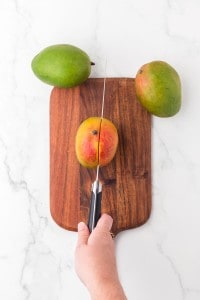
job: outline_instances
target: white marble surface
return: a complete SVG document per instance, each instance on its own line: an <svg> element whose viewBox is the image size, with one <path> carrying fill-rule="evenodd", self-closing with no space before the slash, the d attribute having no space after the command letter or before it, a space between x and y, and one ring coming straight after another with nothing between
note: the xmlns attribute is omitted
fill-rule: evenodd
<svg viewBox="0 0 200 300"><path fill-rule="evenodd" d="M129 300L200 300L200 294L200 145L199 131L200 127L200 6L199 0L144 0L136 1L102 0L70 0L0 0L0 198L0 299L9 300L88 300L89 296L85 288L76 277L73 259L77 234L60 229L51 219L49 209L49 99L51 88L35 78L30 67L31 60L36 53L47 46L58 43L70 43L83 48L96 63L92 77L104 75L105 58L107 57L107 76L125 76L134 77L139 67L146 62L157 59L165 60L174 66L180 74L183 87L183 102L181 111L175 117L166 119L153 118L152 132L153 160L153 205L151 217L147 224L139 228L121 233L116 239L117 261L121 280Z"/></svg>

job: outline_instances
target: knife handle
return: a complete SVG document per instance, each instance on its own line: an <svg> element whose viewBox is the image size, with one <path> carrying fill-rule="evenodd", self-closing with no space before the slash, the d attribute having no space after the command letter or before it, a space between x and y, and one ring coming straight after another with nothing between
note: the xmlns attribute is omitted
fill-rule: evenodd
<svg viewBox="0 0 200 300"><path fill-rule="evenodd" d="M89 214L88 222L88 226L90 233L95 228L98 221L101 215L101 207L102 191L96 192L96 194L93 190L91 193L91 198Z"/></svg>

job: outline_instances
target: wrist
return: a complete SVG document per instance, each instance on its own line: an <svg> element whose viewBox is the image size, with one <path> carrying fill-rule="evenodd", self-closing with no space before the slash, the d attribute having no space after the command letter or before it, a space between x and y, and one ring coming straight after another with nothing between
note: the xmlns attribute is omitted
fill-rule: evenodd
<svg viewBox="0 0 200 300"><path fill-rule="evenodd" d="M91 297L92 300L103 300L101 299L108 300L114 300L112 299L119 300L125 300L127 299L125 295L124 291L118 279L114 279L111 281L110 279L109 281L107 280L97 283L99 284L94 285L92 289L89 289L89 290Z"/></svg>

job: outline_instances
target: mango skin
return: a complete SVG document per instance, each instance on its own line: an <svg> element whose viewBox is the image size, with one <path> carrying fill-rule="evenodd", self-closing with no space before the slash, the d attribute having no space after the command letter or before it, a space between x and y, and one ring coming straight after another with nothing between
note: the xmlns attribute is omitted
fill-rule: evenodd
<svg viewBox="0 0 200 300"><path fill-rule="evenodd" d="M105 118L95 117L90 117L81 123L77 131L76 137L75 148L77 158L81 165L87 168L93 168L99 166L97 165L103 166L107 165L114 157L117 149L118 141L118 135L117 130L113 123L109 120Z"/></svg>
<svg viewBox="0 0 200 300"><path fill-rule="evenodd" d="M50 85L58 87L72 87L78 85L82 83L89 77L91 70L91 62L89 56L85 52L78 48L72 45L62 44L57 45L53 45L48 47L43 50L33 58L31 65L33 71L37 78Z"/></svg>
<svg viewBox="0 0 200 300"><path fill-rule="evenodd" d="M170 117L176 114L180 110L181 104L181 82L178 74L174 68L167 63L163 61L153 61L142 66L137 73L135 80L135 85L136 93L137 97L140 102L148 111L154 115L161 117Z"/></svg>

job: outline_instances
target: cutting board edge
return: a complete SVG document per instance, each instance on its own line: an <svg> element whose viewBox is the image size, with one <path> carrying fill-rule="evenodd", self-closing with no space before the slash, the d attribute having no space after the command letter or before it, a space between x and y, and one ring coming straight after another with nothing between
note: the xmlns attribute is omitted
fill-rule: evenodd
<svg viewBox="0 0 200 300"><path fill-rule="evenodd" d="M119 80L122 79L120 80L124 79L129 80L134 82L135 80L135 78L133 77L106 77L105 76L106 80L110 80L117 79ZM50 101L51 103L51 98L53 97L51 97L54 91L58 89L63 90L61 89L65 90L64 89L70 90L71 89L76 89L77 87L77 86L69 88L65 87L56 87L56 86L52 88L50 94ZM80 86L80 87L86 83L92 80L101 80L105 78L103 77L89 77L88 79L78 86Z"/></svg>
<svg viewBox="0 0 200 300"><path fill-rule="evenodd" d="M58 221L55 217L51 209L51 205L50 208L50 214L53 220L57 225L63 229L65 229L70 231L77 232L77 228L71 227L72 226L67 226L61 222Z"/></svg>
<svg viewBox="0 0 200 300"><path fill-rule="evenodd" d="M138 228L146 224L149 220L151 216L151 207L150 207L148 216L141 222L139 223L135 226L131 226L130 224L130 226L118 228L118 230L114 232L112 230L111 228L111 233L112 233L114 237L120 233L121 232L132 229ZM50 213L52 218L57 225L63 229L70 231L76 232L78 231L77 228L71 227L72 226L67 226L61 222L58 221L53 214L51 210L51 207L50 209ZM152 202L151 203L152 205Z"/></svg>

